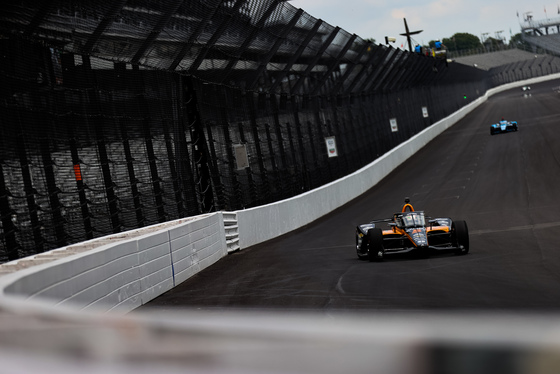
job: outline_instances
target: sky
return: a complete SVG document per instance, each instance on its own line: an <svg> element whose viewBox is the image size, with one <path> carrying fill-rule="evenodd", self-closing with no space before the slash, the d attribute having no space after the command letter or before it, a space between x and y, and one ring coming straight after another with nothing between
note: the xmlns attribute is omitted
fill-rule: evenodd
<svg viewBox="0 0 560 374"><path fill-rule="evenodd" d="M397 38L394 48L406 43L406 37L398 35L405 32L403 18L406 18L410 31L423 30L420 34L412 36L414 42L425 45L432 40L448 38L457 33L469 33L477 36L481 39L484 34L495 38L499 36L509 42L510 36L520 32L520 25L525 13L530 12L535 20L560 17L559 8L560 3L538 3L526 0L363 0L290 0L290 4L303 10L315 18L323 20L333 26L338 26L352 34L356 34L363 39L374 38L377 43L385 43L385 36L392 36Z"/></svg>

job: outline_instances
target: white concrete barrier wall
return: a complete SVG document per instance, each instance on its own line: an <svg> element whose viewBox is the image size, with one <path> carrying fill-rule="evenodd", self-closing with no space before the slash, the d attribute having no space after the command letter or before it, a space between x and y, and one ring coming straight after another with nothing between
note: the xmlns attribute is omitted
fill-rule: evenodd
<svg viewBox="0 0 560 374"><path fill-rule="evenodd" d="M47 305L69 306L83 310L127 312L157 297L227 255L227 245L222 212L184 219L116 235L119 241L102 238L70 246L35 256L36 265L0 277L0 289L3 296L41 302ZM229 227L238 227L239 248L243 249L277 237L311 222L352 200L370 189L403 162L494 94L512 88L560 78L560 74L505 85L488 91L484 96L420 133L368 165L352 174L321 187L290 199L259 207L235 212L237 216L237 224ZM57 256L63 252L74 253L54 260L48 256ZM1 266L17 268L18 260Z"/></svg>
<svg viewBox="0 0 560 374"><path fill-rule="evenodd" d="M83 253L74 254L48 263L38 265L0 277L0 285L4 295L16 295L27 300L39 300L48 305L68 306L73 309L97 311L101 312L112 311L124 313L130 311L160 295L227 255L222 213L215 213L179 221L178 224L168 223L159 230L153 227L144 234L139 229L140 235L129 238L123 233L119 241L100 245ZM95 240L83 244L91 246Z"/></svg>

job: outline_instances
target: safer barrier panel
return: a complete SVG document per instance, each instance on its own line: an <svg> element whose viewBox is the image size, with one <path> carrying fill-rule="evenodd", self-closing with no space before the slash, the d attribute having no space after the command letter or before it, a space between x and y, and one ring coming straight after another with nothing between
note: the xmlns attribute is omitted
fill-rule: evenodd
<svg viewBox="0 0 560 374"><path fill-rule="evenodd" d="M180 226L169 230L169 239L171 247L171 255L174 271L174 283L178 284L212 264L227 254L227 249L223 219L223 213L218 213L210 216L204 219L195 221L187 226Z"/></svg>
<svg viewBox="0 0 560 374"><path fill-rule="evenodd" d="M179 222L175 225L165 224L158 230L149 230L140 236L128 238L125 232L113 241L90 249L89 244L84 252L30 267L3 276L0 280L3 294L33 301L40 301L47 305L66 306L80 310L128 312L164 293L194 274L214 263L227 254L227 249L222 212L195 217L185 222ZM2 266L10 267L9 263Z"/></svg>

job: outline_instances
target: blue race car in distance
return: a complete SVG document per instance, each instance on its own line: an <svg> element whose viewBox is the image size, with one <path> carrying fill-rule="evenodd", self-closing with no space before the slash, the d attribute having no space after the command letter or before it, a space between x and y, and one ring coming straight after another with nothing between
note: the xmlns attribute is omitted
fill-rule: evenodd
<svg viewBox="0 0 560 374"><path fill-rule="evenodd" d="M490 134L492 135L500 133L516 131L518 131L518 126L517 121L510 121L504 120L503 116L502 119L497 123L491 125L490 128Z"/></svg>

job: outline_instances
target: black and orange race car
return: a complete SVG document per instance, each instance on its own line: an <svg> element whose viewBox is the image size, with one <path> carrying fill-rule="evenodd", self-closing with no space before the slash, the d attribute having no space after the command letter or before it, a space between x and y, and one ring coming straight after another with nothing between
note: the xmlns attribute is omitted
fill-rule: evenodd
<svg viewBox="0 0 560 374"><path fill-rule="evenodd" d="M428 257L432 251L439 250L453 251L457 254L462 255L469 253L469 243L468 228L465 220L453 221L449 218L440 218L428 219L427 225L424 212L415 210L407 197L400 213L394 213L393 218L376 220L366 224L358 225L356 229L356 247L358 258L373 261L380 261L387 255L401 253L414 252L423 257ZM390 227L383 230L380 226L385 223Z"/></svg>

